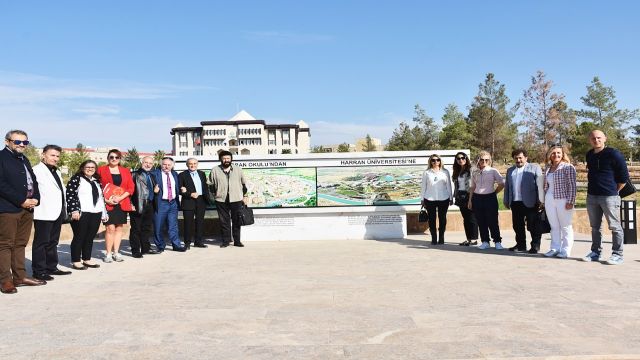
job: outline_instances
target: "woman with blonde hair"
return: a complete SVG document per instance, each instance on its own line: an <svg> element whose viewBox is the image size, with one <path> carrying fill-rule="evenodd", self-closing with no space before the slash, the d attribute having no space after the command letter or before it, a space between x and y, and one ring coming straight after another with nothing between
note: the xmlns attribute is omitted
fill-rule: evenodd
<svg viewBox="0 0 640 360"><path fill-rule="evenodd" d="M485 151L480 151L477 160L477 167L472 176L470 185L468 207L474 212L477 221L482 244L477 247L482 250L490 248L490 240L493 239L496 250L503 250L504 248L501 243L501 238L498 217L498 204L497 195L504 187L504 180L500 174L496 169L491 167L492 158L489 152Z"/></svg>
<svg viewBox="0 0 640 360"><path fill-rule="evenodd" d="M422 204L426 209L428 216L428 223L433 245L440 244L444 244L444 235L446 228L446 215L448 208L453 203L452 195L452 191L449 171L443 167L441 158L436 154L432 154L429 159L428 165L428 169L423 173L421 185ZM438 234L436 231L436 215L439 219L439 223Z"/></svg>
<svg viewBox="0 0 640 360"><path fill-rule="evenodd" d="M544 186L545 194L545 211L551 227L551 243L550 250L544 255L550 257L567 258L570 254L574 239L572 224L572 220L576 196L576 171L574 167L570 162L570 158L561 145L554 145L548 150L546 158L547 167L545 170L545 182Z"/></svg>

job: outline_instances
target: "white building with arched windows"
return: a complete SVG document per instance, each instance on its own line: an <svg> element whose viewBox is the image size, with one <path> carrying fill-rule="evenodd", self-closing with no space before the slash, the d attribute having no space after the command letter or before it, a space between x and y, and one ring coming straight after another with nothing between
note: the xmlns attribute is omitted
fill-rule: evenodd
<svg viewBox="0 0 640 360"><path fill-rule="evenodd" d="M310 130L308 125L302 120L294 124L268 124L263 120L256 119L247 112L242 110L228 120L214 121L203 121L199 127L187 127L179 124L171 130L173 149L173 154L177 156L212 156L216 158L219 150L228 150L234 154L249 155L280 154L284 153L299 154L310 153Z"/></svg>

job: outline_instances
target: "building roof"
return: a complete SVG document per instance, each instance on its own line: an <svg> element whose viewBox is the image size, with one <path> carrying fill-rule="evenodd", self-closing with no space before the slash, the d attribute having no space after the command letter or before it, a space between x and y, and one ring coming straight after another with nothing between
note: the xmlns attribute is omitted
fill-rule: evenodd
<svg viewBox="0 0 640 360"><path fill-rule="evenodd" d="M236 114L231 118L227 121L234 121L253 120L258 120L255 118L250 114L244 110L242 110Z"/></svg>

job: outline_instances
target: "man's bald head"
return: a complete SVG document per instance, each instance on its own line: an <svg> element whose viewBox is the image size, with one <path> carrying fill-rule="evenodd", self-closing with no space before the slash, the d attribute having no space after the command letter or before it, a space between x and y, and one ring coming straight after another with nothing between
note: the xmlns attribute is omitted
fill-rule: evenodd
<svg viewBox="0 0 640 360"><path fill-rule="evenodd" d="M607 138L603 131L596 129L592 130L589 134L589 141L592 146L593 149L596 153L604 149Z"/></svg>

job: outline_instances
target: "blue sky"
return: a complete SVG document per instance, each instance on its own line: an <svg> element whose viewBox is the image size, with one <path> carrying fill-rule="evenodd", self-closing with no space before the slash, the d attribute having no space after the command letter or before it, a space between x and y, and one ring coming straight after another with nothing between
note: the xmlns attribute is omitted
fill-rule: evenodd
<svg viewBox="0 0 640 360"><path fill-rule="evenodd" d="M417 102L439 121L445 105L454 102L465 112L487 72L493 72L506 87L512 103L519 99L537 70L543 70L555 84L554 91L565 94L569 105L578 109L592 76L599 76L605 85L615 87L620 107L639 108L640 60L640 2L632 1L360 1L89 1L22 1L0 0L0 117L3 129L24 128L36 144L55 143L71 147L80 142L90 146L136 147L144 151L171 148L169 129L178 123L195 127L200 121L229 119L240 108L269 123L294 123L302 119L310 125L313 145L354 141L368 133L386 141L400 121L410 121Z"/></svg>

